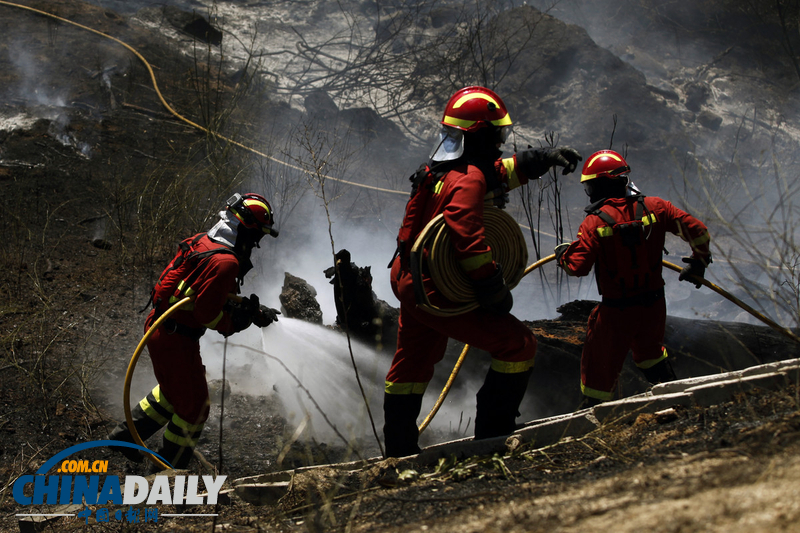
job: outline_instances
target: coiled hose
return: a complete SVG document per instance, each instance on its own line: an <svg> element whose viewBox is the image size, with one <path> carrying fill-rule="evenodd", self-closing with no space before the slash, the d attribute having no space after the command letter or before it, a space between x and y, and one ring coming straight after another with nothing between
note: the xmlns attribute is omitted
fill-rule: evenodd
<svg viewBox="0 0 800 533"><path fill-rule="evenodd" d="M410 261L417 304L428 313L439 316L457 316L478 308L475 293L469 278L455 257L450 237L442 213L427 224L415 241L410 254ZM507 286L511 289L517 285L525 274L525 268L528 258L527 244L517 222L506 211L493 207L486 207L484 212L485 238L486 243L492 251L494 261L501 266ZM453 303L464 304L454 308L441 308L431 303L422 284L421 274L426 264L432 280L441 294ZM423 251L428 250L427 262Z"/></svg>

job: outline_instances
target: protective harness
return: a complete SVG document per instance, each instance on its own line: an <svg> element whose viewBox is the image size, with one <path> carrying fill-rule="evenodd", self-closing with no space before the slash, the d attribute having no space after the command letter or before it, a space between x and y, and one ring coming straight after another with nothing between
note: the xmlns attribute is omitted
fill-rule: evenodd
<svg viewBox="0 0 800 533"><path fill-rule="evenodd" d="M606 274L619 289L622 294L619 298L602 297L603 304L611 307L622 308L634 306L649 306L664 297L664 288L641 292L644 288L648 287L652 276L656 275L661 265L659 252L659 261L653 261L645 244L652 231L652 226L657 220L655 214L648 209L644 201L644 195L638 194L628 198L635 198L634 219L619 221L601 209L607 199L603 199L588 206L585 210L589 216L593 215L599 217L607 226L599 226L596 230L601 242L601 260L595 264L595 276L599 292L602 296L600 280L602 274ZM629 261L618 261L624 254L629 255Z"/></svg>
<svg viewBox="0 0 800 533"><path fill-rule="evenodd" d="M167 309L185 297L190 296L193 291L191 287L195 280L201 263L209 257L216 254L229 254L239 258L234 250L224 245L204 252L199 252L194 249L198 242L207 234L201 233L193 237L188 238L179 243L179 249L176 255L160 276L156 284L151 290L151 298L144 310L152 304L154 309L153 321L157 320ZM199 340L208 328L202 327L191 327L181 323L172 318L168 318L163 324L163 328L168 334L177 333L195 340ZM156 286L171 283L175 285L171 292L166 308L162 308L162 298L156 296Z"/></svg>

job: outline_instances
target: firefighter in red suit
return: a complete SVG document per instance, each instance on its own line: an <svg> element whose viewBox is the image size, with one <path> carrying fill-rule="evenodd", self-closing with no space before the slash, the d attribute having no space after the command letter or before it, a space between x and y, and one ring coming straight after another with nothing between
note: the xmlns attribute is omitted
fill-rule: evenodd
<svg viewBox="0 0 800 533"><path fill-rule="evenodd" d="M256 295L233 300L229 295L238 293L243 279L252 266L250 259L252 249L267 233L277 238L278 232L273 229L274 215L270 205L262 195L250 194L232 196L212 230L191 237L180 244L178 253L163 272L152 293L152 309L145 322L145 332L170 307L188 296L194 298L171 315L149 338L147 345L158 385L132 409L132 418L142 441L146 440L162 427L166 427L158 454L176 468L187 468L209 412L209 398L204 367L200 353L199 339L207 329L212 329L227 337L254 324L263 328L277 319L278 311L261 305ZM124 421L110 434L109 439L134 442ZM135 462L142 462L142 456L135 449L118 447L119 451Z"/></svg>
<svg viewBox="0 0 800 533"><path fill-rule="evenodd" d="M434 365L442 360L449 337L491 353L491 365L477 398L475 438L488 438L514 432L518 408L525 392L538 342L531 331L509 312L514 302L501 271L484 239L484 203L502 203L508 191L544 174L554 165L565 166L564 174L574 170L580 158L577 151L567 148L525 150L503 160L500 147L506 140L512 124L504 103L494 91L481 87L467 87L456 92L449 101L444 113L441 132L430 159L412 178L412 192L398 237L398 251L391 265L391 286L400 303L400 311L397 349L385 381L384 409L386 454L391 458L419 453L417 419L420 412L423 394L434 373ZM409 260L410 248L427 222L442 213L454 247L454 254L472 281L480 306L477 310L456 316L436 316L417 306ZM457 306L441 297L426 271L422 273L422 281L431 303L440 308Z"/></svg>
<svg viewBox="0 0 800 533"><path fill-rule="evenodd" d="M710 239L707 228L701 221L661 198L643 196L629 181L630 167L620 154L611 150L602 150L589 157L583 167L581 180L591 203L585 210L588 214L578 230L577 240L556 246L557 264L572 276L587 276L594 267L598 290L603 300L590 314L581 361L581 385L585 407L613 399L615 386L629 349L635 363L648 381L654 384L675 379L666 349L662 345L665 330L666 310L662 272L662 253L667 232L677 235L689 244L692 254L683 260L686 264L678 278L692 282L699 288L706 268L711 262Z"/></svg>

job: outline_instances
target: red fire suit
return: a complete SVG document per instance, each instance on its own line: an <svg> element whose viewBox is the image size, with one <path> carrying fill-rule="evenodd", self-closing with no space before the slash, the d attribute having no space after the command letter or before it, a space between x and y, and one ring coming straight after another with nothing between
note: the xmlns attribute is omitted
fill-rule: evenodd
<svg viewBox="0 0 800 533"><path fill-rule="evenodd" d="M603 401L610 400L627 354L631 349L634 363L641 369L647 369L667 358L667 354L662 344L665 328L666 310L662 272L662 255L666 232L674 234L690 244L693 258L708 263L710 238L706 226L700 221L667 201L657 197L643 197L643 205L639 204L639 195L625 198L612 198L586 208L589 214L579 227L577 240L573 241L559 259L559 265L571 276L586 276L594 266L602 303L591 311L581 362L581 386L584 396ZM593 209L598 209L614 220L615 224L606 221Z"/></svg>
<svg viewBox="0 0 800 533"><path fill-rule="evenodd" d="M532 332L513 315L493 315L479 309L461 315L449 317L435 316L417 307L407 257L401 254L392 262L391 283L393 291L401 303L397 350L385 381L386 394L422 394L433 375L434 367L443 357L449 337L490 352L492 358L491 369L504 373L519 373L527 371L533 364L537 342ZM422 227L442 212L454 247L454 254L471 278L477 280L490 276L497 268L484 238L484 200L487 193L486 178L477 167L465 164L448 171L433 191L424 190L419 193L430 195L425 204ZM495 169L504 189L509 190L527 182L528 178L515 170L515 157L495 162ZM432 304L444 308L458 306L440 296L430 277L423 273L424 288ZM412 235L409 241L412 245L418 235Z"/></svg>
<svg viewBox="0 0 800 533"><path fill-rule="evenodd" d="M182 447L194 449L209 412L209 398L204 366L200 354L199 339L208 327L223 333L233 333L230 313L224 307L229 293L238 293L239 260L227 247L211 240L202 233L187 241L195 240L191 251L207 255L198 261L186 260L182 266L174 268L180 252L167 268L154 289L153 308L145 322L146 332L158 317L175 303L187 296L194 296L194 299L174 313L150 336L147 345L158 387L140 403L148 417L162 425L167 424L164 439Z"/></svg>

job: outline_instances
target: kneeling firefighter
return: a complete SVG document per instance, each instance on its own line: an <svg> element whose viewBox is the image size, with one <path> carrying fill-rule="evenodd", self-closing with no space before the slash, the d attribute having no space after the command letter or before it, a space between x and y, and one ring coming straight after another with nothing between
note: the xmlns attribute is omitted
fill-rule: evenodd
<svg viewBox="0 0 800 533"><path fill-rule="evenodd" d="M412 178L412 191L398 237L398 248L391 265L391 286L400 303L400 311L397 349L385 380L384 411L386 456L394 457L419 453L417 418L420 412L423 394L433 375L434 367L444 356L449 337L491 353L491 364L483 385L477 394L477 412L475 420L475 438L480 439L509 434L515 430L515 420L531 373L537 342L530 329L511 314L512 296L484 238L484 204L503 206L508 191L543 175L554 165L563 166L565 174L574 170L582 157L571 148L531 149L518 152L509 158L502 158L500 147L508 138L512 124L504 102L488 88L474 86L461 89L450 98L441 121L442 129L429 161ZM443 215L454 249L454 255L472 282L480 308L455 316L438 316L418 307L409 257L411 247L426 224L439 214ZM422 271L421 284L431 303L439 308L458 307L440 294L427 272Z"/></svg>
<svg viewBox="0 0 800 533"><path fill-rule="evenodd" d="M265 327L277 320L279 311L260 305L257 295L232 299L228 296L238 293L244 277L252 267L251 252L264 235L279 236L273 228L275 214L264 196L250 193L245 195L235 194L220 213L220 220L206 233L200 233L181 242L177 254L162 273L151 294L152 309L145 321L145 332L171 306L188 296L194 298L171 315L149 338L147 345L157 383L156 387L132 409L132 419L143 442L166 425L159 454L175 468L187 468L209 412L209 397L204 367L200 353L199 338L210 328L227 337L254 324L259 327ZM109 439L134 442L127 425L124 421L110 433ZM114 447L132 461L141 462L144 457L132 448Z"/></svg>
<svg viewBox="0 0 800 533"><path fill-rule="evenodd" d="M654 384L675 379L675 375L662 344L665 332L666 308L662 270L662 253L667 232L677 235L689 244L693 255L683 259L686 265L678 278L701 286L697 278L703 278L706 267L711 263L710 238L707 228L701 221L661 198L643 195L629 181L630 167L620 154L611 150L601 150L589 157L583 167L581 181L591 203L585 209L587 215L578 230L577 240L557 246L555 250L557 264L570 276L586 276L594 268L599 293L603 300L590 314L581 360L581 387L584 397L584 407L612 399L616 384L629 349L635 363L648 381Z"/></svg>

